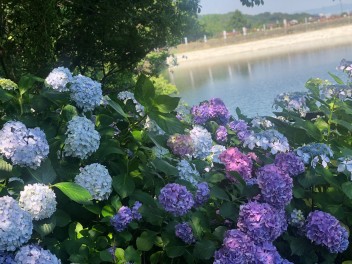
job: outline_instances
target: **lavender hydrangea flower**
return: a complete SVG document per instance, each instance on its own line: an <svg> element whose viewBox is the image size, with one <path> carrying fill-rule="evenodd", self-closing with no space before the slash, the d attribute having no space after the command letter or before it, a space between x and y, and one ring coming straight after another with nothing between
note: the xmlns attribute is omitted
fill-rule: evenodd
<svg viewBox="0 0 352 264"><path fill-rule="evenodd" d="M187 181L195 185L198 183L198 179L200 178L200 175L196 168L195 168L193 164L192 165L186 160L183 159L178 162L177 169L178 170L180 179Z"/></svg>
<svg viewBox="0 0 352 264"><path fill-rule="evenodd" d="M88 77L82 75L78 75L73 78L72 83L70 87L70 95L71 99L75 102L77 106L85 112L89 111L93 111L96 107L100 105L103 98L102 93L101 84L95 81Z"/></svg>
<svg viewBox="0 0 352 264"><path fill-rule="evenodd" d="M84 167L80 169L80 173L75 177L75 183L79 185L88 190L91 195L93 199L101 201L108 199L112 191L112 179L106 167L102 165L97 163L93 163Z"/></svg>
<svg viewBox="0 0 352 264"><path fill-rule="evenodd" d="M5 123L3 127L0 131L0 153L4 155L6 158L11 159L11 161L14 165L18 165L24 167L28 166L33 169L35 169L39 167L42 161L46 158L49 153L49 146L44 132L37 127L32 129L27 129L23 123L16 121L10 121Z"/></svg>
<svg viewBox="0 0 352 264"><path fill-rule="evenodd" d="M237 226L239 230L247 234L255 243L272 242L282 234L287 228L287 224L284 211L282 210L278 210L266 203L259 203L255 201L240 206L239 218L238 219Z"/></svg>
<svg viewBox="0 0 352 264"><path fill-rule="evenodd" d="M275 246L270 243L266 242L261 245L256 246L255 259L255 263L258 264L292 264L294 263L288 261L288 260L282 258L278 252Z"/></svg>
<svg viewBox="0 0 352 264"><path fill-rule="evenodd" d="M348 85L339 84L336 84L332 85L324 85L321 87L320 88L320 98L324 100L333 98L337 98L342 101L344 101L347 99L351 99L352 97L352 87Z"/></svg>
<svg viewBox="0 0 352 264"><path fill-rule="evenodd" d="M225 164L225 167L226 171L234 171L239 173L243 179L243 180L247 182L248 181L252 178L252 169L253 163L250 157L240 152L237 148L233 147L231 147L225 151L220 154L219 157L220 161ZM234 180L232 176L228 175L228 176L230 180Z"/></svg>
<svg viewBox="0 0 352 264"><path fill-rule="evenodd" d="M207 201L210 197L210 191L209 186L206 182L202 182L202 183L197 184L197 188L194 200L195 200L195 205L196 207L201 206L207 202Z"/></svg>
<svg viewBox="0 0 352 264"><path fill-rule="evenodd" d="M175 227L175 235L179 238L185 243L187 244L191 244L195 243L196 240L194 236L193 231L189 223L183 222L184 223L177 224Z"/></svg>
<svg viewBox="0 0 352 264"><path fill-rule="evenodd" d="M16 201L12 197L4 196L0 198L0 252L7 251L14 251L23 244L27 242L31 237L33 228L32 219L31 215L27 212L21 209Z"/></svg>
<svg viewBox="0 0 352 264"><path fill-rule="evenodd" d="M159 203L163 206L164 210L176 216L180 216L184 215L189 212L195 203L192 194L188 191L186 187L175 183L171 183L166 185L162 188L158 197Z"/></svg>
<svg viewBox="0 0 352 264"><path fill-rule="evenodd" d="M336 68L344 72L351 78L352 76L352 62L350 61L345 60L347 59L342 59L339 66Z"/></svg>
<svg viewBox="0 0 352 264"><path fill-rule="evenodd" d="M202 125L203 124L210 120L214 120L220 123L221 124L225 124L229 121L230 115L230 114L224 103L221 99L217 98L213 98L213 99L201 103L197 106L192 107L191 112L193 116L194 122L196 124Z"/></svg>
<svg viewBox="0 0 352 264"><path fill-rule="evenodd" d="M288 220L289 224L293 226L298 228L302 228L304 226L305 222L305 218L302 211L301 210L293 209L293 210L290 215Z"/></svg>
<svg viewBox="0 0 352 264"><path fill-rule="evenodd" d="M297 112L302 116L305 116L308 111L310 110L307 105L306 102L308 98L308 94L305 92L294 92L292 93L282 93L278 95L275 99L275 103L273 103L277 106L281 106L290 111Z"/></svg>
<svg viewBox="0 0 352 264"><path fill-rule="evenodd" d="M22 209L30 213L34 220L39 220L51 217L51 216L56 210L56 205L57 205L55 193L47 186L43 184L35 183L37 184L29 184L25 186L23 191L20 192L19 205Z"/></svg>
<svg viewBox="0 0 352 264"><path fill-rule="evenodd" d="M131 209L126 206L122 206L118 211L118 213L113 216L110 221L111 224L117 232L122 232L128 225L128 224L132 222L133 218L132 212Z"/></svg>
<svg viewBox="0 0 352 264"><path fill-rule="evenodd" d="M259 187L261 190L261 194L264 201L273 206L277 208L282 208L289 204L292 198L292 194L293 182L292 178L277 167L272 164L268 164L258 170L256 174L257 176L257 180Z"/></svg>
<svg viewBox="0 0 352 264"><path fill-rule="evenodd" d="M345 227L343 227L335 217L327 213L317 210L310 213L307 218L305 227L306 233L307 238L313 242L318 245L322 245L328 248L331 253L337 253L342 252L346 250L349 244L348 237L348 232Z"/></svg>
<svg viewBox="0 0 352 264"><path fill-rule="evenodd" d="M133 206L131 211L132 213L132 215L133 219L137 220L141 220L142 219L142 215L140 214L139 209L142 205L143 204L138 201L136 201Z"/></svg>
<svg viewBox="0 0 352 264"><path fill-rule="evenodd" d="M271 154L275 154L279 152L285 152L289 151L289 144L287 139L284 135L273 129L269 129L271 130L268 130L253 134L247 137L243 143L244 146L250 148L248 149L252 149L256 146L261 148L264 150L270 149Z"/></svg>
<svg viewBox="0 0 352 264"><path fill-rule="evenodd" d="M68 69L64 67L59 67L53 69L46 78L44 83L51 87L55 90L59 92L64 92L69 90L68 85L68 84L72 82L73 79L72 74L69 69Z"/></svg>
<svg viewBox="0 0 352 264"><path fill-rule="evenodd" d="M251 122L252 126L254 127L266 129L270 128L274 126L272 122L269 120L268 120L264 117L256 116L258 117L254 117Z"/></svg>
<svg viewBox="0 0 352 264"><path fill-rule="evenodd" d="M100 134L95 130L95 126L93 122L88 119L84 117L74 116L68 123L68 128L65 134L67 137L65 141L64 152L66 156L76 157L81 159L85 159L93 153L99 148L100 142Z"/></svg>
<svg viewBox="0 0 352 264"><path fill-rule="evenodd" d="M38 246L34 245L28 245L20 248L20 250L16 253L15 258L16 263L19 264L49 264L61 264L61 261L54 255L48 250L44 250L44 249Z"/></svg>
<svg viewBox="0 0 352 264"><path fill-rule="evenodd" d="M237 136L240 141L245 141L252 133L249 129L248 124L243 120L237 120L230 122L228 125L229 128L237 133Z"/></svg>
<svg viewBox="0 0 352 264"><path fill-rule="evenodd" d="M227 141L227 137L228 135L227 130L225 126L219 126L217 130L216 131L216 140L220 142L225 142Z"/></svg>
<svg viewBox="0 0 352 264"><path fill-rule="evenodd" d="M313 168L315 168L317 163L321 161L323 168L327 167L327 163L330 162L330 157L333 157L333 153L329 146L323 143L313 143L300 147L296 150L296 154L300 157L301 157L303 161L306 165L310 163Z"/></svg>
<svg viewBox="0 0 352 264"><path fill-rule="evenodd" d="M210 154L210 152L212 145L212 138L210 133L204 128L200 126L194 126L192 130L190 130L189 134L192 140L194 147L193 157L196 158L202 159L206 157Z"/></svg>
<svg viewBox="0 0 352 264"><path fill-rule="evenodd" d="M305 171L305 167L303 162L301 158L297 156L292 152L287 152L289 153L280 153L275 156L275 159L274 164L284 172L289 174L292 177L296 176L304 172Z"/></svg>
<svg viewBox="0 0 352 264"><path fill-rule="evenodd" d="M171 152L175 155L177 155L183 157L188 155L192 155L194 151L194 146L192 138L188 135L175 134L171 136L170 136L167 142L167 146L171 149Z"/></svg>

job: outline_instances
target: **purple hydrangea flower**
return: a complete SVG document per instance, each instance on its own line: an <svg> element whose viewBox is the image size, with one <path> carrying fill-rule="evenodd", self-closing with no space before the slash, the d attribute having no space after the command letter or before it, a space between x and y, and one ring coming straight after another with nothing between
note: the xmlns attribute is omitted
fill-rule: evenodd
<svg viewBox="0 0 352 264"><path fill-rule="evenodd" d="M195 243L196 240L194 236L193 231L191 227L188 223L184 222L183 223L177 224L175 227L175 235L187 244L190 244Z"/></svg>
<svg viewBox="0 0 352 264"><path fill-rule="evenodd" d="M192 138L188 135L175 134L171 136L170 136L167 142L167 146L170 148L172 153L174 154L182 157L188 155L192 155L194 151L194 146Z"/></svg>
<svg viewBox="0 0 352 264"><path fill-rule="evenodd" d="M174 183L172 183L164 186L161 190L158 198L159 202L166 211L176 216L181 216L186 214L193 206L195 202L192 195L185 186Z"/></svg>
<svg viewBox="0 0 352 264"><path fill-rule="evenodd" d="M132 210L132 215L133 219L137 220L141 220L142 219L142 215L140 214L138 210L139 210L139 209L142 205L143 204L138 201L136 201L133 206L131 212Z"/></svg>
<svg viewBox="0 0 352 264"><path fill-rule="evenodd" d="M210 195L210 190L208 185L206 182L202 182L202 183L197 184L197 190L195 196L195 206L200 206L202 205L209 199Z"/></svg>
<svg viewBox="0 0 352 264"><path fill-rule="evenodd" d="M257 181L259 186L261 190L262 198L263 196L264 201L277 208L282 208L289 204L292 198L292 194L293 182L292 178L287 174L282 172L279 168L272 164L268 164L258 170L256 174L257 176Z"/></svg>
<svg viewBox="0 0 352 264"><path fill-rule="evenodd" d="M237 133L237 136L240 141L244 141L246 139L251 135L251 131L248 128L248 124L243 120L237 120L230 122L228 125L229 128Z"/></svg>
<svg viewBox="0 0 352 264"><path fill-rule="evenodd" d="M305 171L305 167L303 162L301 158L297 156L292 152L287 152L289 153L280 153L275 156L275 162L274 160L275 165L279 168L284 172L289 174L291 177L296 176L304 172Z"/></svg>
<svg viewBox="0 0 352 264"><path fill-rule="evenodd" d="M314 242L314 243L318 245L322 245L327 247L331 253L335 253L342 252L346 250L349 244L348 237L348 233L345 227L342 226L336 218L328 213L316 210L310 213L307 218L305 227L306 233L307 238Z"/></svg>
<svg viewBox="0 0 352 264"><path fill-rule="evenodd" d="M243 261L239 263L248 263L253 261L253 257L255 250L255 245L252 239L247 235L241 231L236 229L231 229L233 230L228 230L225 234L224 240L223 241L223 245L224 247L232 252L235 252L237 258L242 260Z"/></svg>
<svg viewBox="0 0 352 264"><path fill-rule="evenodd" d="M233 147L231 147L225 151L220 154L219 157L220 161L224 163L225 165L226 171L233 171L238 172L241 176L246 182L250 180L252 176L252 167L253 163L251 158L244 154L240 152L237 148ZM228 175L228 177L232 177L230 179L234 180L232 176Z"/></svg>
<svg viewBox="0 0 352 264"><path fill-rule="evenodd" d="M110 221L111 224L117 232L120 232L124 230L128 225L128 224L132 222L133 218L132 212L131 209L125 206L122 206L118 211L118 213L113 216Z"/></svg>
<svg viewBox="0 0 352 264"><path fill-rule="evenodd" d="M193 106L191 110L191 114L193 115L193 119L195 124L203 124L207 122L209 118L209 105L208 105L207 101L202 103L198 106Z"/></svg>
<svg viewBox="0 0 352 264"><path fill-rule="evenodd" d="M219 126L217 130L216 131L216 140L221 142L225 142L227 141L227 137L228 135L227 130L225 126Z"/></svg>
<svg viewBox="0 0 352 264"><path fill-rule="evenodd" d="M225 124L229 121L230 115L230 114L224 103L221 99L217 98L210 99L212 100L202 102L197 106L192 107L191 112L193 116L194 123L197 124L203 124L212 119L220 123L221 124Z"/></svg>
<svg viewBox="0 0 352 264"><path fill-rule="evenodd" d="M287 260L282 258L278 252L275 246L270 243L266 242L256 247L255 258L255 263L258 264L293 264Z"/></svg>
<svg viewBox="0 0 352 264"><path fill-rule="evenodd" d="M240 206L239 218L238 219L237 226L241 231L245 233L253 239L255 243L271 242L281 235L287 228L287 224L284 211L282 210L278 210L266 203L259 203L255 201Z"/></svg>

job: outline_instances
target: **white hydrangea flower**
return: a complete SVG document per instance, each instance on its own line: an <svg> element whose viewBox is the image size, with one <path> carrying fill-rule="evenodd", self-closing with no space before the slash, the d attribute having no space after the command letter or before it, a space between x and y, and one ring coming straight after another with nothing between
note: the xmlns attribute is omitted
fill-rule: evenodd
<svg viewBox="0 0 352 264"><path fill-rule="evenodd" d="M22 209L30 213L34 220L39 220L51 217L51 216L56 210L56 205L57 205L55 193L47 185L37 183L32 185L30 184L25 186L23 191L20 192L19 204Z"/></svg>
<svg viewBox="0 0 352 264"><path fill-rule="evenodd" d="M0 151L6 158L11 159L11 161L14 165L25 166L35 169L40 166L41 162L48 156L49 152L49 146L44 132L37 127L32 129L27 129L23 123L16 121L8 121L0 131L0 138L2 139L0 143Z"/></svg>
<svg viewBox="0 0 352 264"><path fill-rule="evenodd" d="M16 264L61 264L61 261L53 254L48 250L44 250L44 249L36 245L28 245L20 248L18 252L17 252L15 256L15 260Z"/></svg>
<svg viewBox="0 0 352 264"><path fill-rule="evenodd" d="M14 251L23 244L27 242L31 238L33 227L32 219L31 215L27 212L21 209L16 200L8 196L0 197L0 252L7 251Z"/></svg>
<svg viewBox="0 0 352 264"><path fill-rule="evenodd" d="M102 94L101 83L94 81L90 78L82 75L78 75L73 78L72 83L70 87L70 96L72 100L76 103L78 107L82 108L84 112L93 111L95 107L99 106L101 103L103 98Z"/></svg>
<svg viewBox="0 0 352 264"><path fill-rule="evenodd" d="M212 162L218 163L222 163L219 159L219 155L226 150L226 147L222 145L214 145L213 147L212 145L211 152L211 158Z"/></svg>
<svg viewBox="0 0 352 264"><path fill-rule="evenodd" d="M156 146L155 145L152 149L152 151L153 155L157 158L162 158L166 155L170 153L168 149L162 147Z"/></svg>
<svg viewBox="0 0 352 264"><path fill-rule="evenodd" d="M202 159L206 157L210 154L212 145L212 138L210 133L204 128L202 126L196 125L189 133L194 145L195 149L194 153L193 154L194 158L198 158Z"/></svg>
<svg viewBox="0 0 352 264"><path fill-rule="evenodd" d="M155 121L149 118L149 116L148 115L145 121L144 128L145 129L150 132L152 132L158 135L164 135L165 133L156 123Z"/></svg>
<svg viewBox="0 0 352 264"><path fill-rule="evenodd" d="M55 90L59 92L64 92L70 90L68 89L68 85L73 79L72 74L68 68L63 67L59 67L53 69L46 78L45 81L46 84L51 87Z"/></svg>
<svg viewBox="0 0 352 264"><path fill-rule="evenodd" d="M80 173L75 178L75 183L79 185L88 190L91 195L92 195L93 199L99 200L99 201L108 199L112 191L112 179L106 167L98 163L94 163L86 166L80 169Z"/></svg>
<svg viewBox="0 0 352 264"><path fill-rule="evenodd" d="M18 89L18 88L17 84L10 80L11 79L0 78L0 87L5 90L14 90Z"/></svg>
<svg viewBox="0 0 352 264"><path fill-rule="evenodd" d="M200 176L199 172L197 171L195 167L190 164L187 160L182 159L182 160L178 162L177 169L179 173L179 177L182 179L191 183L194 185L198 184L198 180L197 180Z"/></svg>
<svg viewBox="0 0 352 264"><path fill-rule="evenodd" d="M126 104L128 100L132 100L135 105L136 112L140 114L139 115L143 116L144 114L144 108L135 98L133 93L128 91L121 91L123 92L119 92L117 96L118 98L119 99L125 103L123 104Z"/></svg>
<svg viewBox="0 0 352 264"><path fill-rule="evenodd" d="M74 116L68 123L68 128L66 132L67 137L65 141L64 152L66 156L70 156L75 157L82 159L86 158L93 153L99 148L100 142L100 134L95 129L93 122L88 119L84 117Z"/></svg>

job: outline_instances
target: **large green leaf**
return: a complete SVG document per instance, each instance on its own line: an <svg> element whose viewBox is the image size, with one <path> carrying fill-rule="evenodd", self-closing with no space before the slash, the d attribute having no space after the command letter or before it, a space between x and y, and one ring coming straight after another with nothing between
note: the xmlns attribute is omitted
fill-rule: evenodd
<svg viewBox="0 0 352 264"><path fill-rule="evenodd" d="M176 167L175 167L166 161L158 158L157 158L153 160L152 163L157 169L163 172L167 175L179 176L178 175L179 173Z"/></svg>
<svg viewBox="0 0 352 264"><path fill-rule="evenodd" d="M130 176L126 174L127 175L121 175L113 177L113 187L116 192L122 197L120 198L124 198L132 194L135 188L135 184L133 180Z"/></svg>
<svg viewBox="0 0 352 264"><path fill-rule="evenodd" d="M179 97L173 97L166 95L160 95L156 97L154 101L154 107L157 108L158 111L164 113L169 113L176 109L177 105L178 106L180 99Z"/></svg>
<svg viewBox="0 0 352 264"><path fill-rule="evenodd" d="M128 116L124 111L120 105L116 102L111 99L111 98L106 95L105 97L104 95L104 99L108 104L108 105L114 109L118 114L125 118L129 117Z"/></svg>
<svg viewBox="0 0 352 264"><path fill-rule="evenodd" d="M79 185L72 182L61 182L53 185L53 186L58 188L59 189L67 196L72 200L78 203L83 204L92 204L91 199L92 201L92 197L90 193L84 188Z"/></svg>
<svg viewBox="0 0 352 264"><path fill-rule="evenodd" d="M196 258L205 260L210 259L213 255L216 248L214 242L209 240L202 240L197 242L194 248L193 254Z"/></svg>
<svg viewBox="0 0 352 264"><path fill-rule="evenodd" d="M180 133L184 133L184 129L185 129L184 125L178 120L174 114L166 113L162 113L153 111L149 113L150 118L156 122L159 127L167 133L169 134Z"/></svg>
<svg viewBox="0 0 352 264"><path fill-rule="evenodd" d="M78 115L78 112L76 107L72 105L69 104L65 106L62 111L62 114L67 122L71 120L74 116Z"/></svg>
<svg viewBox="0 0 352 264"><path fill-rule="evenodd" d="M23 94L32 88L33 88L33 85L37 82L44 82L44 79L41 78L30 74L25 74L27 75L22 76L20 80L19 79L18 87L21 94Z"/></svg>
<svg viewBox="0 0 352 264"><path fill-rule="evenodd" d="M34 230L40 234L42 238L53 232L54 229L56 225L56 218L57 217L53 216L52 217L38 221L35 221L33 226Z"/></svg>
<svg viewBox="0 0 352 264"><path fill-rule="evenodd" d="M138 79L136 85L134 95L135 95L135 99L146 108L150 108L153 106L153 102L155 95L155 88L151 80L147 79L149 78L144 75L141 75Z"/></svg>
<svg viewBox="0 0 352 264"><path fill-rule="evenodd" d="M341 187L343 192L349 199L352 199L352 182L347 182L343 184L342 185Z"/></svg>
<svg viewBox="0 0 352 264"><path fill-rule="evenodd" d="M32 169L28 168L28 170L30 174L35 180L36 181L40 183L49 184L54 182L57 176L57 175L53 167L49 158L47 158L47 159L43 161L41 165L36 169Z"/></svg>
<svg viewBox="0 0 352 264"><path fill-rule="evenodd" d="M3 103L10 101L10 100L15 98L14 96L7 92L2 89L0 89L0 101Z"/></svg>
<svg viewBox="0 0 352 264"><path fill-rule="evenodd" d="M11 176L11 173L13 169L13 166L9 163L2 159L0 159L0 180L3 179L7 178Z"/></svg>
<svg viewBox="0 0 352 264"><path fill-rule="evenodd" d="M153 246L156 239L156 233L148 230L143 232L142 233L136 240L137 249L143 251L149 251Z"/></svg>

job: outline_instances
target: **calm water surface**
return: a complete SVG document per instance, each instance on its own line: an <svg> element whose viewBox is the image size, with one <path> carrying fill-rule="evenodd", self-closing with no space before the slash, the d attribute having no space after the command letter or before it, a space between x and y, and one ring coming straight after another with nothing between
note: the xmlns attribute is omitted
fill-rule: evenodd
<svg viewBox="0 0 352 264"><path fill-rule="evenodd" d="M181 98L190 105L198 104L200 102L214 97L218 97L222 99L230 110L233 115L237 106L242 112L248 116L265 115L270 115L273 110L272 106L274 99L278 94L283 92L306 91L305 84L310 77L332 80L328 73L330 72L339 76L345 80L345 75L335 69L343 57L348 60L352 60L352 45L331 48L295 53L289 53L274 57L267 57L245 61L236 61L236 57L229 57L227 61L211 61L192 66L180 66L173 68L173 73L169 72L165 73L171 82L176 85L180 93Z"/></svg>

